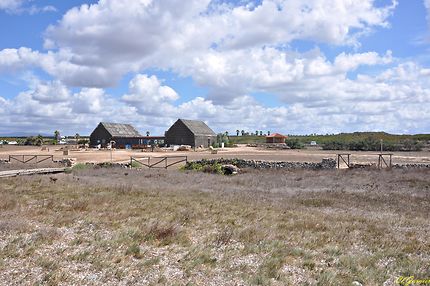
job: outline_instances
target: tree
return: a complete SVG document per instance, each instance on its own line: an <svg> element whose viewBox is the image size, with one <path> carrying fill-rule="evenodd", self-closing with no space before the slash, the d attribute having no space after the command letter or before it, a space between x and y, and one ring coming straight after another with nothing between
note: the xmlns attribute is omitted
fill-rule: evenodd
<svg viewBox="0 0 430 286"><path fill-rule="evenodd" d="M240 130L236 130L237 137L238 135L239 137Z"/></svg>
<svg viewBox="0 0 430 286"><path fill-rule="evenodd" d="M41 146L43 143L43 139L42 135L38 134L40 135L36 136L27 137L24 142L24 145L34 145Z"/></svg>
<svg viewBox="0 0 430 286"><path fill-rule="evenodd" d="M226 133L228 133L228 132L225 133L220 133L218 134L217 135L217 139L215 145L214 143L214 147L218 148L219 147L220 147L222 143L224 143L226 147L229 143L229 140L227 135Z"/></svg>
<svg viewBox="0 0 430 286"><path fill-rule="evenodd" d="M148 130L146 133L146 136L150 137L148 136L150 136L150 132Z"/></svg>
<svg viewBox="0 0 430 286"><path fill-rule="evenodd" d="M36 138L35 141L35 145L40 146L43 144L43 136L39 134Z"/></svg>
<svg viewBox="0 0 430 286"><path fill-rule="evenodd" d="M60 133L58 130L55 130L54 133L54 140L58 141L57 142L61 140Z"/></svg>
<svg viewBox="0 0 430 286"><path fill-rule="evenodd" d="M241 135L244 136L245 132L244 130L241 130Z"/></svg>
<svg viewBox="0 0 430 286"><path fill-rule="evenodd" d="M270 131L267 132L268 136L270 136Z"/></svg>
<svg viewBox="0 0 430 286"><path fill-rule="evenodd" d="M263 131L260 131L260 136L263 136Z"/></svg>
<svg viewBox="0 0 430 286"><path fill-rule="evenodd" d="M257 129L255 133L256 135L257 137L259 133Z"/></svg>
<svg viewBox="0 0 430 286"><path fill-rule="evenodd" d="M229 132L227 131L226 130L225 135L228 136Z"/></svg>

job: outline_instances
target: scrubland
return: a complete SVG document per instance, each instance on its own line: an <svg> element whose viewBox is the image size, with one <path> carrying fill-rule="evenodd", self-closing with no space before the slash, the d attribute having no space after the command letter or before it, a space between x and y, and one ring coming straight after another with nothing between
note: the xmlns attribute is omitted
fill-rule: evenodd
<svg viewBox="0 0 430 286"><path fill-rule="evenodd" d="M390 171L342 170L320 171L250 171L231 177L210 174L172 170L83 169L68 174L0 179L0 284L7 285L293 285L351 285L355 281L365 285L394 285L398 276L430 277L430 242L429 238L430 194L430 171Z"/></svg>

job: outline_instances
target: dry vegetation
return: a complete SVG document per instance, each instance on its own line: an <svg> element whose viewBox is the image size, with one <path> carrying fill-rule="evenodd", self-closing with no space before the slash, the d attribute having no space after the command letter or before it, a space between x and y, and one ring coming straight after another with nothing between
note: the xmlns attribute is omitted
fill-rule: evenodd
<svg viewBox="0 0 430 286"><path fill-rule="evenodd" d="M430 206L430 172L378 171L252 171L233 177L190 172L168 171L133 171L121 169L96 169L92 170L76 170L71 174L0 179L0 281L6 285L38 284L51 285L61 284L88 285L259 285L350 285L355 281L368 285L392 285L399 275L413 275L418 278L430 278L430 244L428 239Z"/></svg>

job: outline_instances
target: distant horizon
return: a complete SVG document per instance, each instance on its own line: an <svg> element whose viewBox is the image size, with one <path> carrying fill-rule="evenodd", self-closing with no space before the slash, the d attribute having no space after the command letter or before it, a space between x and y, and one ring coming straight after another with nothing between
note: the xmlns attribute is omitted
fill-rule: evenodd
<svg viewBox="0 0 430 286"><path fill-rule="evenodd" d="M382 131L364 131L346 132L342 132L326 134L317 134L313 133L307 134L291 134L278 132L274 131L275 132L269 131L272 133L279 133L284 135L295 136L327 136L344 134L365 133L384 133L390 135L400 136L404 135L408 136L423 135L430 135L430 133L400 134L393 133L389 133ZM54 138L54 136L46 133L27 133L29 134L8 135L0 134L0 138L25 138L33 136L37 136L40 135L46 138ZM235 132L231 132L227 131L229 136L237 136ZM61 136L70 137L74 137L76 134L70 135L66 135L60 134ZM89 137L91 133L87 135L85 134L78 134L82 137ZM150 136L165 136L158 134L150 134ZM263 131L263 136L267 135L267 131ZM217 134L221 134L224 132L214 132ZM141 133L142 137L146 137L146 135ZM250 131L245 131L246 132L253 133ZM243 135L239 134L239 138ZM250 133L249 136L253 136Z"/></svg>

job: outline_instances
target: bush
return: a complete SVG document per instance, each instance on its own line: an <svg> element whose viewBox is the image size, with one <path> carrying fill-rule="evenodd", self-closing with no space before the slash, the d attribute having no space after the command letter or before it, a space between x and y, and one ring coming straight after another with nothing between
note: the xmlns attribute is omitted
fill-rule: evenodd
<svg viewBox="0 0 430 286"><path fill-rule="evenodd" d="M292 149L302 149L304 148L304 144L298 139L287 139L285 142L287 145L288 146Z"/></svg>
<svg viewBox="0 0 430 286"><path fill-rule="evenodd" d="M92 166L84 163L78 163L74 165L71 169L72 171L76 171L85 170L90 168L94 168Z"/></svg>
<svg viewBox="0 0 430 286"><path fill-rule="evenodd" d="M188 162L188 163L180 169L185 170L200 171L206 173L220 174L224 174L224 172L221 164L219 163L214 163L206 162L200 163L192 162Z"/></svg>
<svg viewBox="0 0 430 286"><path fill-rule="evenodd" d="M326 142L321 145L324 150L340 150L363 151L380 151L380 140L372 137L370 137L360 140L356 140L348 142L340 141L332 141ZM398 142L383 142L383 151L421 151L424 145L421 141L409 139L405 139Z"/></svg>
<svg viewBox="0 0 430 286"><path fill-rule="evenodd" d="M36 136L31 136L26 138L24 142L24 145L28 145L41 146L43 143L43 137L40 135Z"/></svg>
<svg viewBox="0 0 430 286"><path fill-rule="evenodd" d="M216 142L214 142L212 146L215 148L220 148L223 142L225 146L228 146L229 144L229 140L228 136L224 133L220 133L216 135L218 136L217 137Z"/></svg>
<svg viewBox="0 0 430 286"><path fill-rule="evenodd" d="M322 144L323 151L324 150L347 150L348 148L347 144L345 142L337 141L330 141L332 142L327 142Z"/></svg>

